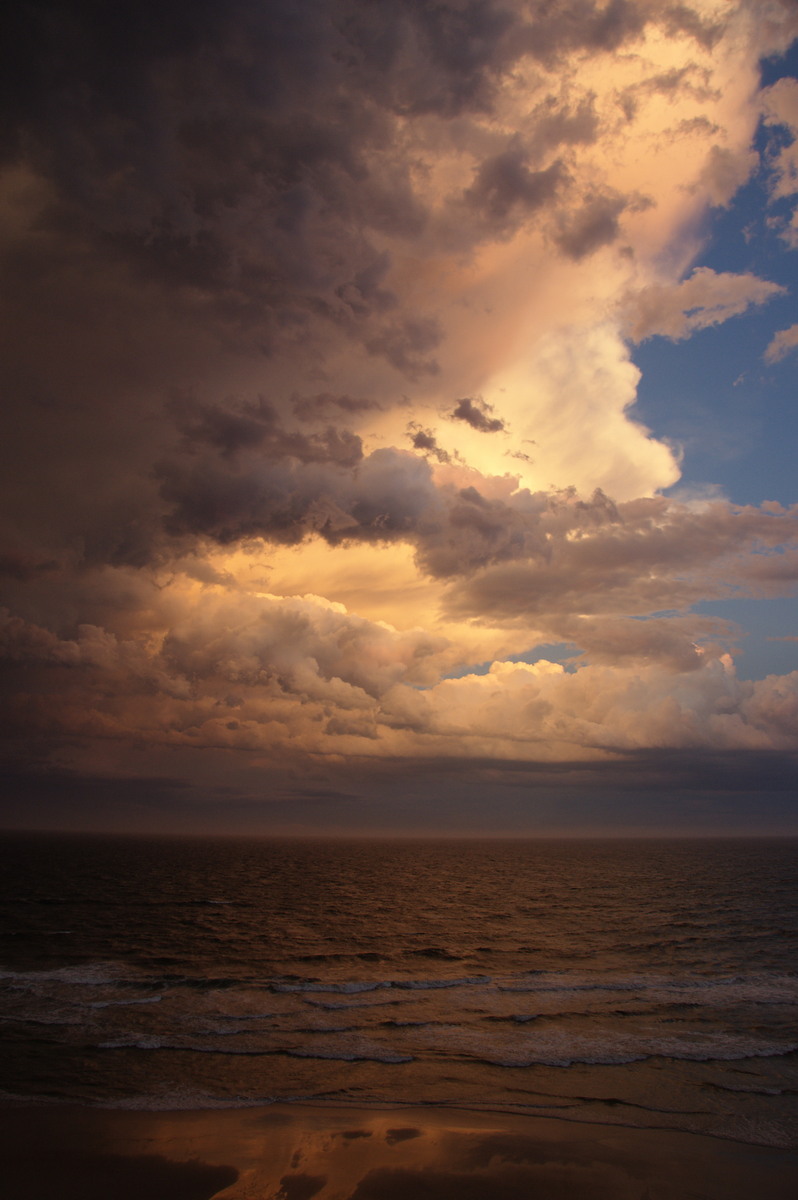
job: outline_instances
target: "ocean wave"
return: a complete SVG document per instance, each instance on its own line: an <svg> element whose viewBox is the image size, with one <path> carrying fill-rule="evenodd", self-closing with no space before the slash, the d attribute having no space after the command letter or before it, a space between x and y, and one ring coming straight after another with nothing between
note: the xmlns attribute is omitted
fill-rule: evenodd
<svg viewBox="0 0 798 1200"><path fill-rule="evenodd" d="M491 1014L483 1015L481 1019L489 1022L525 1024L543 1019L548 1014L533 1013L535 1014ZM582 1017L590 1015L584 1012L574 1013L568 1014L569 1017Z"/></svg>
<svg viewBox="0 0 798 1200"><path fill-rule="evenodd" d="M427 991L488 986L501 993L549 996L598 993L637 994L646 1001L662 999L668 1005L718 998L751 1003L798 1003L798 975L782 972L756 972L723 976L684 975L670 976L661 973L613 975L580 971L528 971L507 974L419 975L407 978L395 976L342 978L280 974L258 974L202 975L148 970L140 966L106 959L45 969L28 970L0 967L0 985L41 988L50 985L149 989L163 994L179 988L202 992L244 990L308 996L309 1004L314 996L353 997L380 991ZM328 954L297 955L295 960L336 962L354 959L366 960L366 954ZM454 961L455 955L438 947L409 952L418 957L445 955Z"/></svg>
<svg viewBox="0 0 798 1200"><path fill-rule="evenodd" d="M327 1001L301 996L306 1005L328 1011L347 1011L357 1009L369 1010L379 1008L400 1006L405 1003L405 999L368 999L361 1002L355 1001Z"/></svg>
<svg viewBox="0 0 798 1200"><path fill-rule="evenodd" d="M0 982L11 981L20 985L43 983L50 982L93 986L130 980L141 981L141 973L125 964L112 961L101 960L82 964L41 970L16 970L0 968Z"/></svg>
<svg viewBox="0 0 798 1200"><path fill-rule="evenodd" d="M408 957L417 957L448 961L461 961L465 956L448 950L443 947L432 946L416 949L406 950L404 954Z"/></svg>
<svg viewBox="0 0 798 1200"><path fill-rule="evenodd" d="M240 1109L269 1106L275 1103L308 1103L306 1098L286 1098L269 1095L249 1097L221 1097L208 1092L181 1089L165 1093L139 1094L122 1098L105 1098L93 1106L109 1110L152 1112Z"/></svg>
<svg viewBox="0 0 798 1200"><path fill-rule="evenodd" d="M634 993L649 1001L663 1000L669 1005L675 1003L675 997L685 994L690 996L690 1002L697 1003L707 998L713 1000L723 995L728 1000L765 1004L798 1003L798 977L787 975L760 974L747 976L740 975L710 978L670 978L658 975L596 980L563 977L497 981L496 986L499 992L527 994L572 994L596 992Z"/></svg>
<svg viewBox="0 0 798 1200"><path fill-rule="evenodd" d="M341 1047L319 1048L288 1046L248 1047L222 1047L198 1044L189 1039L183 1040L154 1035L117 1038L97 1043L97 1048L104 1050L137 1050L151 1052L164 1051L168 1052L213 1054L237 1057L267 1057L280 1056L327 1061L375 1062L393 1065L415 1061L412 1055L395 1052L378 1047Z"/></svg>
<svg viewBox="0 0 798 1200"><path fill-rule="evenodd" d="M296 1058L354 1062L378 1062L388 1064L401 1064L414 1061L414 1056L389 1053L383 1053L360 1051L324 1051L305 1049L294 1049L280 1052Z"/></svg>
<svg viewBox="0 0 798 1200"><path fill-rule="evenodd" d="M223 1012L218 1015L228 1021L261 1021L272 1020L282 1014L279 1013L267 1013L263 1012L257 1013L233 1013Z"/></svg>
<svg viewBox="0 0 798 1200"><path fill-rule="evenodd" d="M114 1038L96 1043L96 1048L103 1050L116 1050L131 1049L147 1051L169 1051L183 1053L193 1053L256 1057L262 1057L287 1052L284 1048L266 1047L261 1048L241 1047L232 1048L212 1046L194 1042L190 1036L182 1040L171 1035L134 1035ZM191 1037L202 1037L201 1031L195 1031ZM211 1036L226 1036L218 1031Z"/></svg>
<svg viewBox="0 0 798 1200"><path fill-rule="evenodd" d="M736 1051L719 1049L707 1050L703 1052L672 1048L652 1049L648 1051L631 1049L614 1053L576 1054L560 1057L537 1054L504 1059L488 1057L474 1059L488 1065L509 1068L525 1068L539 1066L566 1068L579 1065L602 1066L615 1066L660 1059L682 1062L709 1063L720 1062L738 1062L748 1060L786 1057L798 1050L798 1043L775 1048L751 1047Z"/></svg>
<svg viewBox="0 0 798 1200"><path fill-rule="evenodd" d="M310 981L306 982L270 982L269 987L274 993L314 993L319 992L341 994L356 994L383 989L391 986L390 982L380 981L338 982Z"/></svg>
<svg viewBox="0 0 798 1200"><path fill-rule="evenodd" d="M394 980L385 986L406 990L428 990L447 989L461 987L470 987L489 984L493 981L489 976L482 975L450 979L434 980Z"/></svg>
<svg viewBox="0 0 798 1200"><path fill-rule="evenodd" d="M410 1028L424 1028L438 1023L433 1021L403 1020L392 1019L380 1022L380 1026L384 1028L393 1028L397 1029Z"/></svg>
<svg viewBox="0 0 798 1200"><path fill-rule="evenodd" d="M437 979L399 979L335 982L331 981L283 982L275 981L269 984L271 990L277 993L326 993L350 995L381 990L395 989L402 990L432 990L474 986L491 982L491 977L482 975L464 977Z"/></svg>
<svg viewBox="0 0 798 1200"><path fill-rule="evenodd" d="M96 1001L87 1002L86 1007L91 1008L98 1009L114 1007L128 1007L136 1005L142 1005L158 1003L163 999L163 995L158 995L124 1000Z"/></svg>
<svg viewBox="0 0 798 1200"><path fill-rule="evenodd" d="M58 1027L62 1026L81 1027L84 1023L80 1015L68 1016L67 1015L44 1017L27 1016L16 1014L0 1015L0 1021L9 1025L18 1025L48 1027Z"/></svg>

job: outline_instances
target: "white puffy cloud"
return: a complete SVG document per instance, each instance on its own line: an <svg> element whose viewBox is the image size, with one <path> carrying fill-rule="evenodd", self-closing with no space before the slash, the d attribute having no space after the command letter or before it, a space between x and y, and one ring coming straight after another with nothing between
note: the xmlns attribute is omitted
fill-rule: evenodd
<svg viewBox="0 0 798 1200"><path fill-rule="evenodd" d="M427 757L519 759L531 762L600 761L623 752L665 748L788 750L797 748L798 674L751 683L737 680L730 658L695 649L695 661L678 667L654 661L585 663L566 670L560 663L495 661L486 673L434 680L444 668L452 648L420 631L400 632L383 623L366 622L319 598L246 597L235 604L221 596L189 604L182 619L157 646L119 641L105 630L86 627L75 641L57 639L36 627L16 628L15 663L36 667L37 688L19 697L10 715L40 736L111 739L135 745L142 738L153 745L262 752L281 761L301 762L304 756Z"/></svg>
<svg viewBox="0 0 798 1200"><path fill-rule="evenodd" d="M643 748L703 748L796 749L798 740L793 720L798 702L798 672L777 681L738 682L729 658L712 660L698 670L683 673L655 667L586 666L570 673L559 664L542 661L531 666L520 663L494 663L488 674L441 682L425 696L429 707L429 728L459 746L474 745L474 753L500 753L508 757L575 760Z"/></svg>
<svg viewBox="0 0 798 1200"><path fill-rule="evenodd" d="M798 145L795 140L798 135L798 80L791 78L784 78L763 92L763 106L768 124L785 127L792 136L791 141L779 149L774 162L775 176L774 196L779 197L791 196L798 191Z"/></svg>
<svg viewBox="0 0 798 1200"><path fill-rule="evenodd" d="M798 345L798 323L786 329L781 330L776 333L766 349L764 357L767 362L777 362L793 351Z"/></svg>

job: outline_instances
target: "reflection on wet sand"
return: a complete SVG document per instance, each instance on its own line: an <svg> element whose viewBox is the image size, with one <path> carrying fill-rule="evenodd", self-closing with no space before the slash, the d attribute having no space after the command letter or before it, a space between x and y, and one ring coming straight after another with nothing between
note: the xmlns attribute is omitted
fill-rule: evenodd
<svg viewBox="0 0 798 1200"><path fill-rule="evenodd" d="M397 1112L278 1106L195 1112L142 1112L57 1108L7 1109L0 1124L3 1174L16 1200L108 1200L218 1200L486 1200L734 1200L760 1193L772 1200L792 1200L798 1188L798 1155L791 1152L671 1131L646 1131L521 1116L434 1109L407 1109Z"/></svg>

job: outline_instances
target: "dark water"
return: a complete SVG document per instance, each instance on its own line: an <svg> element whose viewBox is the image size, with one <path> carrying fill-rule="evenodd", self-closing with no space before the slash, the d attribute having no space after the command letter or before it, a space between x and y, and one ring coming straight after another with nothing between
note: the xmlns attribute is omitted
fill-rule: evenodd
<svg viewBox="0 0 798 1200"><path fill-rule="evenodd" d="M795 1145L798 1132L798 841L385 843L93 838L6 835L0 843L0 1015L4 1035L4 1096L144 1108L210 1107L287 1100L460 1105L554 1114L573 1119L703 1131L772 1145Z"/></svg>

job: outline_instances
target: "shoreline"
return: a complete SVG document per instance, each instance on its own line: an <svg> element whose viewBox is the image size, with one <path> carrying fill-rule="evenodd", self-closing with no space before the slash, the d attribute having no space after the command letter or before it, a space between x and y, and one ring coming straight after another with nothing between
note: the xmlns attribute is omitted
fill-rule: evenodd
<svg viewBox="0 0 798 1200"><path fill-rule="evenodd" d="M454 1124L458 1118L516 1119L523 1121L548 1121L599 1129L626 1130L643 1134L676 1134L760 1149L798 1153L798 1146L781 1140L764 1140L705 1129L689 1129L674 1125L641 1125L607 1116L603 1119L567 1116L568 1107L546 1111L541 1108L534 1110L512 1105L432 1102L428 1103L397 1100L349 1101L337 1099L292 1099L219 1101L204 1103L194 1101L181 1106L166 1104L156 1107L137 1102L135 1098L105 1103L84 1103L73 1098L60 1100L49 1097L17 1097L7 1094L0 1096L0 1115L20 1109L34 1111L64 1111L150 1115L154 1117L191 1113L195 1115L278 1110L374 1114L409 1111L444 1115L449 1113Z"/></svg>
<svg viewBox="0 0 798 1200"><path fill-rule="evenodd" d="M771 1200L791 1200L798 1191L798 1152L701 1134L582 1122L565 1118L436 1106L350 1106L326 1103L169 1110L80 1107L73 1104L4 1104L0 1105L0 1153L10 1193L18 1200L102 1200L112 1193L119 1200L272 1200L399 1200L410 1195L425 1200L474 1200L487 1194L498 1200L528 1200L539 1195L567 1200L746 1200L759 1193Z"/></svg>

